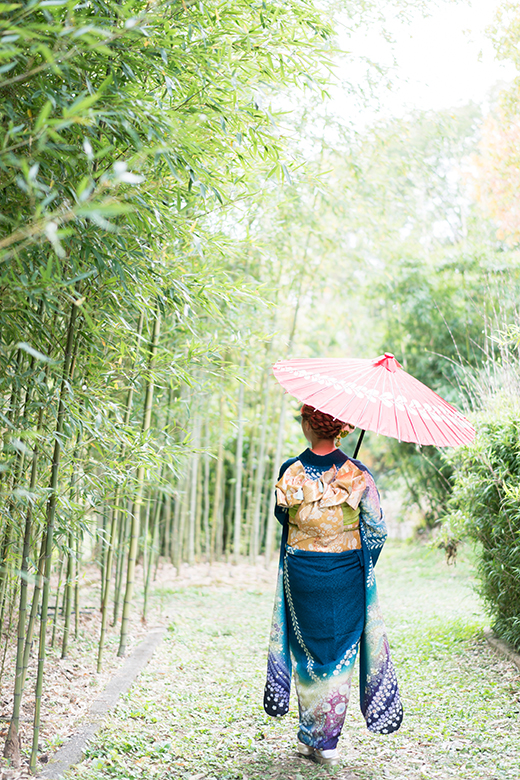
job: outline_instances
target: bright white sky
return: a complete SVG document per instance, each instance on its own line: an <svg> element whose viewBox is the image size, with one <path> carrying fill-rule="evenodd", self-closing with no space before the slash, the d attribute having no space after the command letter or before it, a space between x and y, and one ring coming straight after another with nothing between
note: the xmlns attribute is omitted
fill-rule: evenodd
<svg viewBox="0 0 520 780"><path fill-rule="evenodd" d="M434 9L427 19L418 14L409 25L389 16L388 27L396 40L393 48L378 34L368 35L340 36L340 46L354 54L362 53L385 65L392 65L394 55L398 65L393 71L394 90L381 92L381 115L401 115L414 108L439 110L465 104L470 100L483 103L496 83L511 81L517 71L512 64L496 61L492 42L484 31L493 21L496 8L502 4L502 0L460 0L457 4L447 0ZM335 110L341 114L349 114L352 120L352 104L343 90L334 91ZM360 77L364 67L354 66L350 57L338 68L337 75L346 80L353 76ZM363 125L376 116L371 111L358 117Z"/></svg>

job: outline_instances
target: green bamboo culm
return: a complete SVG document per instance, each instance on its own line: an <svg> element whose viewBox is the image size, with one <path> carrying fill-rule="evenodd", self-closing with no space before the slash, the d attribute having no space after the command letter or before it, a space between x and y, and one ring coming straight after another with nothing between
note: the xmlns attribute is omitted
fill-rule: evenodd
<svg viewBox="0 0 520 780"><path fill-rule="evenodd" d="M24 684L24 655L28 584L26 575L28 571L32 526L32 503L28 502L26 511L24 533L22 548L21 563L20 592L18 622L16 664L13 710L6 742L6 750L9 743L15 751L19 754L19 726L20 710ZM33 451L29 490L33 493L36 485L38 467L38 446L36 445ZM42 403L39 411L37 429L41 428L44 407Z"/></svg>
<svg viewBox="0 0 520 780"><path fill-rule="evenodd" d="M221 526L221 517L223 510L221 505L222 487L222 480L224 468L224 400L223 389L220 388L219 399L219 405L218 446L213 504L213 509L211 526L211 530L210 549L211 547L210 560L211 564L216 559L220 551L218 530Z"/></svg>
<svg viewBox="0 0 520 780"><path fill-rule="evenodd" d="M151 577L151 573L155 559L158 555L157 547L158 543L158 535L160 519L167 504L170 505L171 499L170 495L164 496L161 492L157 492L155 499L155 505L151 516L152 520L150 529L146 528L144 536L143 557L143 597L142 622L146 624L146 619L148 604L149 588ZM164 431L168 431L170 422L170 418L172 391L170 386L168 393L166 414L164 424ZM165 470L165 462L163 461L160 473L160 483L162 484L164 480ZM150 547L148 556L148 537L150 534Z"/></svg>
<svg viewBox="0 0 520 780"><path fill-rule="evenodd" d="M80 531L76 536L75 545L75 574L74 597L75 632L75 639L79 639L79 629L80 625L79 620L79 610L80 606L79 591L79 579L80 559L82 535Z"/></svg>
<svg viewBox="0 0 520 780"><path fill-rule="evenodd" d="M63 564L63 558L61 555L58 566L58 579L55 602L54 612L52 621L51 648L54 648L55 645L58 617L60 610L59 602L60 600L60 594L62 582Z"/></svg>
<svg viewBox="0 0 520 780"><path fill-rule="evenodd" d="M100 611L102 610L104 601L104 592L106 573L106 565L108 552L107 547L109 543L108 536L109 517L110 511L107 500L104 504L101 516L101 524L97 529L97 535L100 540L99 565L100 571Z"/></svg>
<svg viewBox="0 0 520 780"><path fill-rule="evenodd" d="M144 603L146 599L146 574L149 564L149 546L148 539L150 528L150 516L152 509L153 497L151 494L148 498L146 506L142 548L143 556L143 610L141 615L141 619L144 624L145 620L145 614Z"/></svg>
<svg viewBox="0 0 520 780"><path fill-rule="evenodd" d="M105 568L105 580L103 590L103 597L101 607L101 622L100 637L98 645L97 672L100 673L102 669L102 663L104 643L105 639L108 615L108 603L110 583L113 560L114 541L116 535L118 512L117 504L113 506L109 536L107 543L107 554Z"/></svg>
<svg viewBox="0 0 520 780"><path fill-rule="evenodd" d="M37 617L43 585L43 576L45 564L46 537L44 532L42 537L38 561L38 567L35 585L33 590L33 594L25 638L23 656L21 687L24 689L28 666L29 659L32 648L34 629Z"/></svg>
<svg viewBox="0 0 520 780"><path fill-rule="evenodd" d="M158 544L158 534L160 519L167 502L171 500L169 494L165 497L158 494L156 502L155 510L152 517L152 526L150 530L151 540L150 552L148 558L148 566L143 566L144 584L143 604L142 617L142 621L146 624L146 619L148 603L149 588L151 577L151 572L154 566L155 560L158 554L157 548Z"/></svg>
<svg viewBox="0 0 520 780"><path fill-rule="evenodd" d="M12 716L6 741L6 749L9 742L19 753L19 742L18 733L21 702L25 683L24 653L26 638L26 627L28 584L27 576L33 526L33 503L29 501L26 509L20 568L20 589L17 638L16 666ZM34 493L37 481L39 454L39 447L37 442L33 448L29 486L29 493ZM41 429L43 421L45 405L41 403L39 408L36 425L36 432ZM27 390L24 417L28 417L27 412L31 396L31 390ZM43 310L43 303L40 303L38 313L41 318ZM30 370L34 368L34 358L30 359ZM33 621L29 628L30 634L32 639L32 629ZM47 378L48 365L45 370L45 378Z"/></svg>
<svg viewBox="0 0 520 780"><path fill-rule="evenodd" d="M121 532L125 527L125 519L119 506L120 498L120 485L116 484L114 503L112 514L109 535L107 542L107 552L105 564L105 577L101 607L101 623L100 636L98 645L97 672L100 673L102 669L103 652L108 618L108 605L110 589L111 572L113 567L114 550L119 520L119 536L118 551L122 559L122 543ZM133 383L129 388L127 397L124 422L125 427L129 427L133 406L133 401L135 390ZM137 364L139 351L139 344L142 334L144 322L144 311L141 309L137 331L137 346L134 370ZM118 559L116 567L116 597L114 601L114 625L117 618L118 595L119 581L119 566L122 561ZM120 460L124 462L127 447L122 442L120 452Z"/></svg>
<svg viewBox="0 0 520 780"><path fill-rule="evenodd" d="M69 530L67 541L68 548L67 555L66 582L64 592L64 619L61 658L66 658L68 653L68 645L70 634L70 626L72 609L73 593L74 569L74 535L72 530ZM72 503L76 496L77 484L76 486L77 466L76 466L80 451L82 435L81 426L78 431L77 437L72 459L72 470L70 484L70 499Z"/></svg>
<svg viewBox="0 0 520 780"><path fill-rule="evenodd" d="M142 502L145 470L145 465L138 466L136 481L136 489L131 516L131 523L130 542L127 567L127 577L122 617L120 640L118 655L120 657L125 655L128 636L128 627L134 586L136 561L137 555L140 523L139 516ZM160 331L160 313L158 308L155 313L152 340L150 346L148 366L148 378L146 386L142 432L144 438L150 429L154 390L153 369L158 346Z"/></svg>
<svg viewBox="0 0 520 780"><path fill-rule="evenodd" d="M0 549L0 635L3 630L4 614L7 595L7 590L11 569L8 558L12 540L12 535L13 523L9 522L5 525Z"/></svg>
<svg viewBox="0 0 520 780"><path fill-rule="evenodd" d="M243 443L244 423L243 418L244 396L244 386L243 381L239 382L239 392L237 408L237 437L235 467L235 485L234 508L233 547L233 560L235 564L238 564L240 558L242 513L242 501ZM242 353L240 360L240 377L241 381L243 377L245 359Z"/></svg>
<svg viewBox="0 0 520 780"><path fill-rule="evenodd" d="M178 498L176 503L179 508L179 513L175 512L177 520L175 526L175 557L174 564L178 574L180 572L183 559L183 552L185 549L185 534L187 514L187 495L190 482L190 464L188 463L184 480L179 482Z"/></svg>
<svg viewBox="0 0 520 780"><path fill-rule="evenodd" d="M76 326L78 307L75 300L71 306L67 332L57 418L55 433L55 442L51 469L50 488L50 493L47 504L46 523L46 537L44 563L44 577L40 623L39 649L35 699L33 734L33 741L30 762L30 770L35 773L37 762L41 712L41 701L43 685L43 677L46 648L46 635L49 600L55 514L56 510L58 479L62 446L61 442L65 415L65 396L68 391L68 383Z"/></svg>
<svg viewBox="0 0 520 780"><path fill-rule="evenodd" d="M8 606L8 623L7 628L5 631L5 640L4 649L0 666L0 686L1 688L5 667L5 662L8 648L10 644L11 636L11 628L15 613L15 606L17 594L18 594L17 583L13 581L11 589L11 597Z"/></svg>
<svg viewBox="0 0 520 780"><path fill-rule="evenodd" d="M118 620L124 568L125 558L125 547L128 534L128 512L126 507L119 510L118 536L116 552L116 563L115 582L112 625L116 625Z"/></svg>
<svg viewBox="0 0 520 780"><path fill-rule="evenodd" d="M72 609L74 569L74 552L73 547L74 543L74 539L72 531L68 535L68 549L66 574L65 595L64 623L63 630L61 658L66 658L68 654L68 645L70 634L70 626Z"/></svg>
<svg viewBox="0 0 520 780"><path fill-rule="evenodd" d="M16 527L15 508L11 495L6 501L7 513L7 520L4 526L4 532L0 557L1 562L0 569L0 634L6 633L6 642L10 632L4 630L4 622L5 610L8 599L8 584L14 573L10 552L15 543L13 532ZM16 423L19 413L21 390L19 383L15 380L13 391L11 395L10 406L7 417L11 423ZM23 469L24 457L23 453L17 452L11 485L11 494L18 486ZM20 348L17 353L16 364L16 377L22 372L22 362L23 354ZM26 395L23 414L25 418L31 394L31 384L26 391ZM18 751L18 740L13 746L7 738L5 752L10 759L8 744L10 744ZM5 653L2 662L2 669L0 673L0 683L2 678ZM30 368L32 369L35 360L31 359ZM13 616L9 614L9 625Z"/></svg>

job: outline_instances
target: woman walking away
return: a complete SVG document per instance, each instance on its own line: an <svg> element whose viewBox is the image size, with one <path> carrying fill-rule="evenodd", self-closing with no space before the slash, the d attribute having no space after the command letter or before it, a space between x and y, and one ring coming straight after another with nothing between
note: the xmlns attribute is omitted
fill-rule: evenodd
<svg viewBox="0 0 520 780"><path fill-rule="evenodd" d="M355 659L360 653L360 704L368 729L376 733L389 734L400 728L403 715L396 678L377 595L374 567L386 538L386 529L373 476L361 462L349 458L335 446L335 440L354 428L305 404L301 409L303 433L311 445L302 454L283 463L276 488L277 502L275 513L283 528L277 589L270 640L264 707L268 714L277 717L284 715L289 707L291 673L293 668L299 706L298 752L322 764L337 765L340 759L336 746L345 720Z"/></svg>

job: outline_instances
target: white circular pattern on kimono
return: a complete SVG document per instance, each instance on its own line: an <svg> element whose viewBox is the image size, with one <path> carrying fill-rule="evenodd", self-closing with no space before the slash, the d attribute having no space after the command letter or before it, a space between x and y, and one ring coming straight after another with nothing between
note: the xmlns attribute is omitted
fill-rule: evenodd
<svg viewBox="0 0 520 780"><path fill-rule="evenodd" d="M347 694L349 690L349 685L345 683L339 689L339 693L343 695Z"/></svg>
<svg viewBox="0 0 520 780"><path fill-rule="evenodd" d="M345 711L346 707L345 703L344 702L340 702L340 703L336 705L335 710L336 714L341 714Z"/></svg>
<svg viewBox="0 0 520 780"><path fill-rule="evenodd" d="M325 702L322 706L322 711L325 712L329 712L331 709L331 705L329 702Z"/></svg>

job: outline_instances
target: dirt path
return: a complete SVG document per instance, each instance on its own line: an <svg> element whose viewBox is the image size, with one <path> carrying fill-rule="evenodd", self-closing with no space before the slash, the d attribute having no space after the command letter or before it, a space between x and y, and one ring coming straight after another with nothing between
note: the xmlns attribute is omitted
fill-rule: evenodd
<svg viewBox="0 0 520 780"><path fill-rule="evenodd" d="M303 780L328 776L328 771L296 756L293 748L297 724L296 701L287 717L277 722L264 715L261 704L271 609L274 571L218 565L211 570L203 566L192 569L163 593L175 597L168 616L169 634L144 674L110 719L85 760L73 770L70 777L90 780L140 778L167 780ZM446 567L440 552L389 543L378 566L378 582L406 712L402 730L389 738L368 734L354 692L340 746L345 763L333 774L345 780L382 780L390 777L411 780L517 780L520 775L520 679L517 668L495 655L482 638L481 630L486 621L471 588L470 564L461 559L456 567Z"/></svg>

